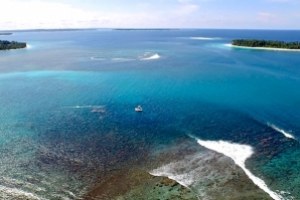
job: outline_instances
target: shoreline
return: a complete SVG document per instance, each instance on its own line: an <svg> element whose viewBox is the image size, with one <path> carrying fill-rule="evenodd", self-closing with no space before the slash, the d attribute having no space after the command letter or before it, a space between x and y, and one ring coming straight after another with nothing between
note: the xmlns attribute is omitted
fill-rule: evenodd
<svg viewBox="0 0 300 200"><path fill-rule="evenodd" d="M278 51L293 52L300 52L300 49L289 49L279 48L263 47L253 47L241 46L233 45L229 43L230 44L225 44L225 46L233 48L245 49L260 50L274 51Z"/></svg>

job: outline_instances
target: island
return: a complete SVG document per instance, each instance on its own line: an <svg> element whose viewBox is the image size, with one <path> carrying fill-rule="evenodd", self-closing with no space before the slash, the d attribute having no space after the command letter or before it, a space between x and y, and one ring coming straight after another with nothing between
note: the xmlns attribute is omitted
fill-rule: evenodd
<svg viewBox="0 0 300 200"><path fill-rule="evenodd" d="M0 32L0 35L12 35L12 33L8 32Z"/></svg>
<svg viewBox="0 0 300 200"><path fill-rule="evenodd" d="M237 39L232 41L232 45L235 46L245 47L264 48L281 49L296 50L300 50L300 42L289 42L281 41L265 40L247 39Z"/></svg>
<svg viewBox="0 0 300 200"><path fill-rule="evenodd" d="M24 42L9 41L5 40L0 40L0 50L6 50L15 49L26 48L27 44Z"/></svg>
<svg viewBox="0 0 300 200"><path fill-rule="evenodd" d="M175 30L179 30L181 29L169 28L117 28L112 30L119 31L168 31Z"/></svg>

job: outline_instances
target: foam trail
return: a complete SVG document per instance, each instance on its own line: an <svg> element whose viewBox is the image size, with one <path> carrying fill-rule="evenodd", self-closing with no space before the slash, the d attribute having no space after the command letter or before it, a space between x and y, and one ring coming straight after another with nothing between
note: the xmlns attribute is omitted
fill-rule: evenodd
<svg viewBox="0 0 300 200"><path fill-rule="evenodd" d="M269 189L265 182L261 179L252 174L246 167L245 165L245 161L249 158L251 157L254 152L252 147L247 145L243 145L224 141L206 141L190 136L193 138L197 140L198 144L206 148L214 151L224 155L231 158L235 163L237 165L242 168L242 169L246 174L253 182L257 186L264 191L269 194L269 196L275 200L283 200L283 197Z"/></svg>
<svg viewBox="0 0 300 200"><path fill-rule="evenodd" d="M190 37L190 39L195 40L218 40L222 38L214 37Z"/></svg>
<svg viewBox="0 0 300 200"><path fill-rule="evenodd" d="M154 176L167 177L170 179L174 180L179 183L179 184L188 188L194 184L197 180L197 179L201 179L201 173L202 169L206 166L201 162L211 156L205 154L201 155L202 154L195 154L197 155L189 156L187 157L182 160L174 162L172 162L166 165L160 167L149 172L150 174Z"/></svg>
<svg viewBox="0 0 300 200"><path fill-rule="evenodd" d="M157 169L153 170L150 172L149 173L154 176L163 177L167 177L170 179L174 180L180 184L181 185L188 188L192 185L194 181L190 178L189 179L188 174L176 174L172 173L172 170L177 163L171 163L169 164L161 167Z"/></svg>
<svg viewBox="0 0 300 200"><path fill-rule="evenodd" d="M77 105L75 106L67 106L66 108L75 109L79 109L94 108L103 108L106 106L102 105Z"/></svg>
<svg viewBox="0 0 300 200"><path fill-rule="evenodd" d="M205 180L211 180L211 174L219 174L218 167L214 168L214 166L208 170L208 163L218 163L218 162L222 163L223 161L222 157L225 157L222 155L216 155L216 153L212 151L208 151L204 153L200 152L186 156L182 159L162 166L149 172L152 176L168 177L170 179L174 180L179 183L179 184L188 188L191 187L197 188L197 192L199 196L205 198L206 194L206 189L205 187L199 187L199 183L203 186L203 183L205 183ZM231 171L226 170L231 174Z"/></svg>
<svg viewBox="0 0 300 200"><path fill-rule="evenodd" d="M136 60L132 58L127 58L115 57L117 58L112 58L111 61L118 62L124 62Z"/></svg>
<svg viewBox="0 0 300 200"><path fill-rule="evenodd" d="M295 137L291 134L284 130L278 127L273 124L269 123L267 123L267 125L276 131L281 133L287 138L296 140L295 139Z"/></svg>
<svg viewBox="0 0 300 200"><path fill-rule="evenodd" d="M114 58L110 58L109 60L115 62L124 62L133 61L137 59L131 58L127 58L123 57L125 58L120 57L116 57ZM91 60L100 61L105 61L109 59L107 59L102 57L91 56L93 57L90 57Z"/></svg>
<svg viewBox="0 0 300 200"><path fill-rule="evenodd" d="M146 56L141 58L139 59L141 60L145 60L143 61L148 60L155 60L160 59L161 56L157 53L155 53L155 54L147 56L147 54L143 56Z"/></svg>

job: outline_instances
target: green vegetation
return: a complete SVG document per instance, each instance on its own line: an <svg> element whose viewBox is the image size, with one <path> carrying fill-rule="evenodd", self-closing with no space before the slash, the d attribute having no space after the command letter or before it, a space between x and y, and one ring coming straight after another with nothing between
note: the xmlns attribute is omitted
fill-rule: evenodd
<svg viewBox="0 0 300 200"><path fill-rule="evenodd" d="M9 41L4 40L0 40L0 50L6 50L13 49L26 48L27 44L23 42Z"/></svg>
<svg viewBox="0 0 300 200"><path fill-rule="evenodd" d="M292 49L300 49L300 42L288 42L280 41L262 40L250 40L242 39L232 40L232 45L250 47L257 47L274 48Z"/></svg>

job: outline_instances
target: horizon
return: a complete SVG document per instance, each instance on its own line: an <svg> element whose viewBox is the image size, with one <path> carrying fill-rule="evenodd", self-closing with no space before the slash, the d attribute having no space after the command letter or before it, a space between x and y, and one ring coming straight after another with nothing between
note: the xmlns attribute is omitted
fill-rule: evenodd
<svg viewBox="0 0 300 200"><path fill-rule="evenodd" d="M147 28L142 28L136 27L134 28L128 27L117 28L119 27L111 28L103 28L99 27L85 28L79 28L73 27L75 28L42 28L22 29L12 29L8 30L0 29L0 33L22 32L41 31L39 32L48 31L72 31L91 30L114 30L119 31L126 30L130 31L131 30L137 30L135 31L143 30L148 31L146 30L151 30L155 31L155 30L159 31L168 30L231 30L235 31L233 30L256 31L300 31L300 27L299 29L279 29L273 28L275 29L259 28L166 28L157 28L153 27Z"/></svg>
<svg viewBox="0 0 300 200"><path fill-rule="evenodd" d="M0 14L0 30L21 30L44 29L98 29L103 28L114 29L118 28L127 29L228 29L248 29L287 30L299 30L300 26L299 22L300 16L298 9L300 6L300 2L296 0L255 0L251 2L243 2L236 0L230 0L225 3L220 0L162 0L143 2L132 0L125 2L118 0L112 0L108 2L97 2L94 0L87 0L83 2L76 0L56 0L52 1L48 0L0 0L1 5L4 5L5 9Z"/></svg>

